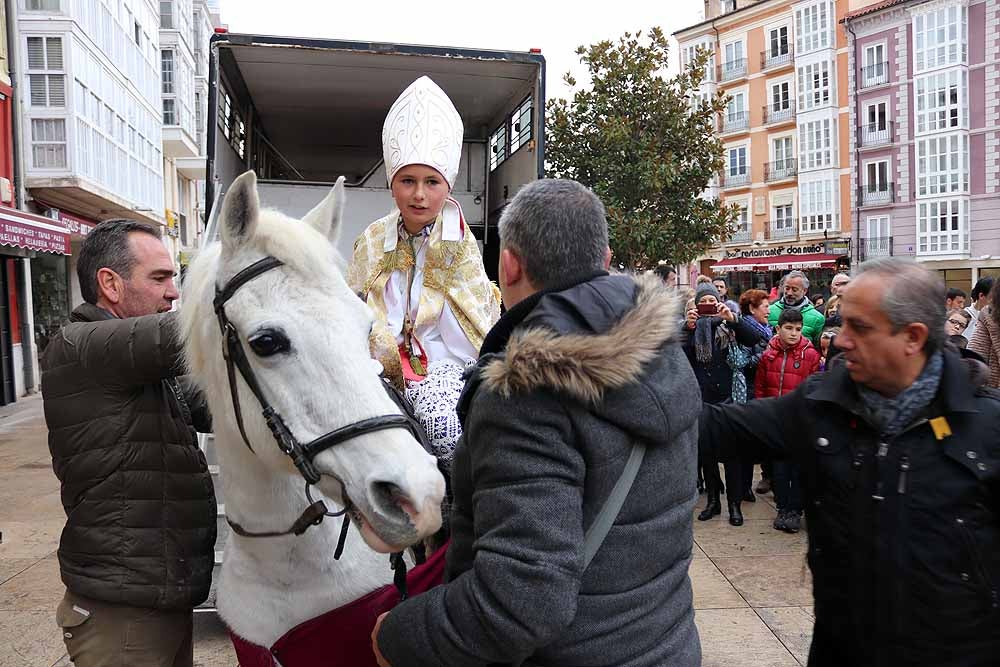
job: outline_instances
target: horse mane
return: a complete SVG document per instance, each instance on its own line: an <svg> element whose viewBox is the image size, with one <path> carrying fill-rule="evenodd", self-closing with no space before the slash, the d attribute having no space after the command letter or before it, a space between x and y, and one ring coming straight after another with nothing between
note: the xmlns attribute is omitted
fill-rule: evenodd
<svg viewBox="0 0 1000 667"><path fill-rule="evenodd" d="M275 209L260 209L257 226L251 242L259 257L272 256L280 260L288 267L310 281L332 287L336 281L344 282L344 260L329 239L309 225L288 216ZM221 243L217 241L199 251L189 266L183 284L182 296L184 305L180 310L179 334L185 342L184 346L188 372L205 378L207 352L213 355L218 354L218 323L213 306L221 259ZM203 345L211 340L213 344Z"/></svg>

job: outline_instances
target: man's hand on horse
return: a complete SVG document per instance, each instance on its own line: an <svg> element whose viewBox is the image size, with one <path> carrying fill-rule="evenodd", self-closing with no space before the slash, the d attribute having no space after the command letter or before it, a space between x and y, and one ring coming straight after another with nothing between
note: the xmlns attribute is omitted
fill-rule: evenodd
<svg viewBox="0 0 1000 667"><path fill-rule="evenodd" d="M390 663L384 658L379 649L377 638L383 621L390 612L385 612L378 617L371 636L373 652L376 658L379 667L391 667Z"/></svg>

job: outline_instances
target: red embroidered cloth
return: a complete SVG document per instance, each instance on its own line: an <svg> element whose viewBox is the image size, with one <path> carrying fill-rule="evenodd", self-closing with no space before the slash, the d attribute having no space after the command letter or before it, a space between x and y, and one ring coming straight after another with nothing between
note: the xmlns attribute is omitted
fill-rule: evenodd
<svg viewBox="0 0 1000 667"><path fill-rule="evenodd" d="M321 667L377 667L371 644L371 634L378 616L396 606L399 596L395 586L389 584L353 602L298 625L276 641L270 649L252 643L229 631L241 667ZM448 543L441 547L423 564L413 568L407 574L407 590L411 596L427 591L442 582Z"/></svg>

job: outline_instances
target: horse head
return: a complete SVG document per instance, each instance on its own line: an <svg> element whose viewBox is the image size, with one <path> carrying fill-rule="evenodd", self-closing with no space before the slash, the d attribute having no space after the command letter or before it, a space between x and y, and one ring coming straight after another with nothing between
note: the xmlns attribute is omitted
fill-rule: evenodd
<svg viewBox="0 0 1000 667"><path fill-rule="evenodd" d="M261 405L242 376L235 372L236 392L250 449L243 444L232 401L222 333L212 305L217 290L243 269L268 256L283 263L243 284L225 304L226 317L235 329L260 390L298 442L305 443L362 420L401 412L385 391L369 352L368 340L374 314L347 286L335 248L344 204L343 178L301 222L260 206L254 173L248 171L235 180L225 197L219 221L221 240L203 250L189 268L181 315L186 354L191 373L204 390L213 414L217 444L228 448L222 461L224 478L226 465L255 467L253 479L276 485L296 483L304 507L301 476L289 457L280 450L261 412ZM348 508L366 543L377 551L395 551L435 532L440 526L444 482L434 460L404 428L394 428L359 435L317 454L312 461L321 478L315 485L324 496ZM239 517L259 527L280 528L263 517Z"/></svg>

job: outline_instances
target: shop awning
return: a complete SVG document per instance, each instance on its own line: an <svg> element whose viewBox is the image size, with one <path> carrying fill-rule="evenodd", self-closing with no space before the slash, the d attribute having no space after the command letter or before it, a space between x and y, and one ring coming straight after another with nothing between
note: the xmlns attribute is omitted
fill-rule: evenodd
<svg viewBox="0 0 1000 667"><path fill-rule="evenodd" d="M722 260L711 266L714 273L735 272L777 271L798 269L800 270L833 267L839 256L825 253L814 253L810 254L795 254L756 258L737 258Z"/></svg>
<svg viewBox="0 0 1000 667"><path fill-rule="evenodd" d="M38 251L66 255L70 255L70 235L65 225L59 221L0 205L0 245L13 246Z"/></svg>

